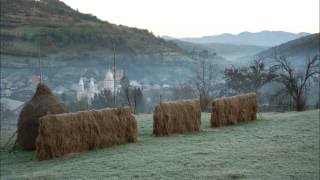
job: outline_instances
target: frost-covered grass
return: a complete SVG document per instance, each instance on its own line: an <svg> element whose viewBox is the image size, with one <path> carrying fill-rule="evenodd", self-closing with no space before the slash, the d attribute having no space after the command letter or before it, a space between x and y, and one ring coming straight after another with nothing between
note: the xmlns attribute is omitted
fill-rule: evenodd
<svg viewBox="0 0 320 180"><path fill-rule="evenodd" d="M36 160L35 153L18 150L12 153L1 150L1 179L9 179L13 178L24 179L60 179L64 178L79 179L199 179L319 179L319 109L300 113L295 112L283 113L268 113L262 114L264 120L217 129L210 129L209 124L210 114L202 113L202 132L183 135L176 135L169 137L162 137L158 138L151 136L152 128L152 115L148 114L136 116L139 127L139 143L123 145L77 154L69 155L62 158L40 162ZM8 136L2 133L2 144Z"/></svg>

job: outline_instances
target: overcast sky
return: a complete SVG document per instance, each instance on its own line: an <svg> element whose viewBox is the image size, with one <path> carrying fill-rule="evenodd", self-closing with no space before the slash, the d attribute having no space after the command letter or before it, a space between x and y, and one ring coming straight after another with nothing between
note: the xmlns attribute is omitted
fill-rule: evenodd
<svg viewBox="0 0 320 180"><path fill-rule="evenodd" d="M147 29L155 34L160 36L167 35L177 37L195 37L225 33L230 33L237 34L244 31L256 32L264 30L271 30L295 32L307 32L312 33L319 32L319 0L62 0L71 7L80 11L80 12L92 14L103 20L116 24L120 24L143 29Z"/></svg>

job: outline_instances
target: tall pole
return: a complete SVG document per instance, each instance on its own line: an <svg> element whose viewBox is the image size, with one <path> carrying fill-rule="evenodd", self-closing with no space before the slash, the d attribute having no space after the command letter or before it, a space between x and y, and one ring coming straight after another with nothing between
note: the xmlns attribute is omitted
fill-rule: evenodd
<svg viewBox="0 0 320 180"><path fill-rule="evenodd" d="M42 72L41 65L41 61L40 52L41 54L40 49L40 42L38 45L38 57L39 69L40 83L42 83Z"/></svg>
<svg viewBox="0 0 320 180"><path fill-rule="evenodd" d="M116 107L116 71L115 56L115 46L113 43L113 73L114 87L114 107Z"/></svg>
<svg viewBox="0 0 320 180"><path fill-rule="evenodd" d="M37 43L38 43L38 59L39 71L39 75L40 83L42 83L42 76L41 63L41 59L40 55L41 57L40 46L40 38ZM31 10L33 12L33 14L36 8L36 4L35 3Z"/></svg>

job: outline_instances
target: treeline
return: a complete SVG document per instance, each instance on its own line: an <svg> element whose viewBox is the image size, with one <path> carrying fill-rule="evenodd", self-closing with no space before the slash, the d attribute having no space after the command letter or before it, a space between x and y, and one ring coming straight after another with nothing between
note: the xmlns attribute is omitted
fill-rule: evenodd
<svg viewBox="0 0 320 180"><path fill-rule="evenodd" d="M257 93L259 105L265 107L287 107L292 110L301 111L305 110L311 103L318 108L320 104L319 94L320 56L318 54L311 56L307 56L305 60L305 66L297 68L290 63L290 58L283 56L279 56L273 57L273 63L269 64L265 64L265 59L261 57L256 57L249 65L240 67L232 66L225 68L222 74L216 69L214 64L204 61L199 61L197 69L196 67L192 78L187 82L182 83L173 89L172 95L172 99L182 99L199 98L202 111L206 111L214 98L225 96L231 96L253 92Z"/></svg>

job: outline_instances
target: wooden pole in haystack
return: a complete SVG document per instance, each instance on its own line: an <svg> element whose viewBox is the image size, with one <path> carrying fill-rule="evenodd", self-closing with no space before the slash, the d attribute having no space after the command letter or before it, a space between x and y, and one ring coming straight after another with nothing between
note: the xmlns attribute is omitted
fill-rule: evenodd
<svg viewBox="0 0 320 180"><path fill-rule="evenodd" d="M137 98L137 89L138 88L134 87L134 114L136 114Z"/></svg>
<svg viewBox="0 0 320 180"><path fill-rule="evenodd" d="M114 87L114 107L116 107L116 71L115 56L115 46L113 43L113 73Z"/></svg>
<svg viewBox="0 0 320 180"><path fill-rule="evenodd" d="M41 84L42 81L42 74L41 63L41 59L40 44L40 40L39 38L37 42L38 44L38 57L39 71L39 80ZM35 3L31 10L34 14L35 13L36 5ZM39 0L36 0L37 3Z"/></svg>
<svg viewBox="0 0 320 180"><path fill-rule="evenodd" d="M41 64L41 60L40 53L41 55L40 48L40 42L38 45L38 56L39 70L40 84L42 81L42 73Z"/></svg>

